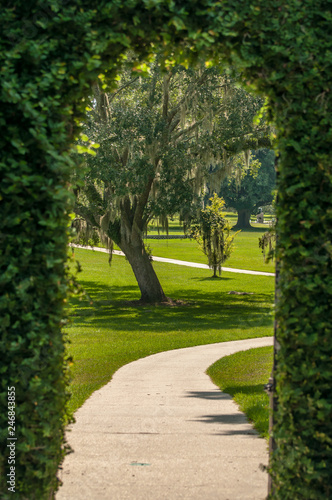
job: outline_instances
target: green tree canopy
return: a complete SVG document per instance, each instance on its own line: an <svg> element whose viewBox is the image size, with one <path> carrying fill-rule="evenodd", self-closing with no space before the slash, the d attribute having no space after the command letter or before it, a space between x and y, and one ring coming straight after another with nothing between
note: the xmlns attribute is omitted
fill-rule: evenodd
<svg viewBox="0 0 332 500"><path fill-rule="evenodd" d="M259 163L252 163L247 170L243 172L240 179L234 176L229 176L221 183L220 194L224 199L228 207L232 207L237 210L238 218L235 228L242 229L251 227L250 222L250 216L257 211L258 207L271 203L274 196L273 191L276 186L275 155L271 150L264 149L254 153L254 157Z"/></svg>

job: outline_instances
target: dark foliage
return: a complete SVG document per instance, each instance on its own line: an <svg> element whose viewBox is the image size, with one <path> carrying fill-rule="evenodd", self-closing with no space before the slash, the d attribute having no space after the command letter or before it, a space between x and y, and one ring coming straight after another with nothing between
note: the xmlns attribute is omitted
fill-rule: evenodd
<svg viewBox="0 0 332 500"><path fill-rule="evenodd" d="M331 431L332 402L331 283L332 184L331 165L332 114L331 109L331 3L325 0L287 1L204 1L125 0L121 2L36 0L28 2L6 0L0 10L1 126L1 206L0 229L2 251L0 256L1 296L1 402L6 403L7 387L16 386L18 419L16 455L16 497L31 500L49 498L56 486L55 473L62 456L63 431L65 423L66 380L61 327L66 286L65 272L68 195L66 188L70 163L67 152L85 113L84 97L102 72L111 80L129 46L145 57L153 50L152 43L162 45L166 60L174 61L199 52L231 63L241 71L247 83L268 97L268 113L275 123L280 156L278 190L278 258L280 270L276 316L279 343L277 389L279 401L274 432L277 448L272 461L272 473L275 487L274 498L285 499L301 498L318 500L331 497L332 444ZM2 498L11 498L6 485L7 462L7 412L1 411Z"/></svg>

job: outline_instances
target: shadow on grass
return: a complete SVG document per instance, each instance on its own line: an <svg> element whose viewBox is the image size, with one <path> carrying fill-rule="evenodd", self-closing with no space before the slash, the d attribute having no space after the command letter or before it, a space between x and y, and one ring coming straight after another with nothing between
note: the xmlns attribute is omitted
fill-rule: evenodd
<svg viewBox="0 0 332 500"><path fill-rule="evenodd" d="M258 394L256 395L263 394L264 392L264 384L257 384L253 385L244 385L228 386L224 388L224 391L232 395L239 393L252 395L253 394Z"/></svg>
<svg viewBox="0 0 332 500"><path fill-rule="evenodd" d="M84 290L85 296L82 300L74 296L71 300L71 305L79 307L86 307L86 305L89 305L90 299L93 303L95 307L102 301L110 301L123 300L124 296L128 300L133 300L139 298L138 293L138 287L133 285L121 286L109 288L91 281L86 281L82 280L81 284Z"/></svg>
<svg viewBox="0 0 332 500"><path fill-rule="evenodd" d="M74 310L72 315L75 326L83 326L88 322L90 326L94 326L94 321L100 327L111 325L112 331L124 331L129 332L136 331L162 333L170 331L181 331L185 332L198 331L205 333L221 328L251 330L254 336L256 328L272 326L271 308L272 294L257 294L246 296L238 296L230 295L225 291L215 291L183 289L172 290L172 299L183 299L187 304L183 306L173 307L166 307L148 304L138 307L129 305L126 301L139 299L138 287L132 286L106 287L91 281L83 281L83 285L89 296L94 301L73 299L72 303Z"/></svg>
<svg viewBox="0 0 332 500"><path fill-rule="evenodd" d="M269 224L268 226L267 224L266 227L255 227L251 226L250 228L242 228L242 230L246 233L263 233L267 232L270 228ZM236 227L234 226L230 229L233 231L237 231L238 229L234 228Z"/></svg>
<svg viewBox="0 0 332 500"><path fill-rule="evenodd" d="M200 281L214 281L218 280L223 281L228 281L234 279L232 278L227 278L223 276L212 276L203 278L194 277L190 278L191 280Z"/></svg>

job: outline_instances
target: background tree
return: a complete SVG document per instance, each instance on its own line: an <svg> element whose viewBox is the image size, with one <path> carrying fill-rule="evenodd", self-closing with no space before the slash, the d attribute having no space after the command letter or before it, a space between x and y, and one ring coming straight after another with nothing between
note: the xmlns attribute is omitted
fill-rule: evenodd
<svg viewBox="0 0 332 500"><path fill-rule="evenodd" d="M234 229L240 229L251 228L250 217L253 213L256 213L259 206L267 205L272 202L274 196L273 191L276 185L276 173L274 164L275 156L274 152L268 149L265 149L255 152L254 156L260 163L252 163L247 171L244 170L240 180L232 176L228 176L222 183L220 189L220 194L225 200L227 207L234 207L237 211L238 219Z"/></svg>
<svg viewBox="0 0 332 500"><path fill-rule="evenodd" d="M226 219L223 211L225 204L224 200L218 197L216 193L209 199L210 203L205 209L200 210L198 217L191 224L190 232L194 238L199 244L201 249L208 258L208 265L213 271L213 278L217 278L217 270L221 276L221 266L231 255L233 248L233 242L236 235L239 231L231 235L231 223Z"/></svg>
<svg viewBox="0 0 332 500"><path fill-rule="evenodd" d="M278 447L273 457L274 498L329 498L331 491L331 320L331 177L332 103L329 83L332 77L330 4L326 1L277 3L273 1L205 1L199 10L193 1L170 2L161 0L119 3L81 0L77 2L30 2L16 0L14 9L9 2L0 10L1 104L1 206L0 231L3 251L0 255L2 333L4 338L1 372L2 400L5 404L8 386L15 380L21 445L17 450L17 494L33 499L48 498L53 488L64 434L64 395L66 383L56 360L63 364L61 328L65 293L66 230L70 208L67 187L70 170L69 150L86 110L86 98L91 84L104 72L115 75L129 45L146 57L158 44L172 61L186 52L191 57L199 52L221 54L226 62L240 69L249 85L267 96L270 117L274 119L280 160L278 182L278 238L277 259L280 263L276 317L278 336L278 365L276 373L278 400L274 433ZM7 449L3 438L1 457L1 495L7 497L5 460ZM7 428L7 413L2 411L2 429ZM50 388L41 391L36 375ZM22 370L29 356L31 371ZM39 412L41 399L45 412Z"/></svg>
<svg viewBox="0 0 332 500"><path fill-rule="evenodd" d="M141 292L141 300L148 302L165 301L166 297L144 246L143 235L149 221L158 216L164 223L167 217L179 212L188 214L201 195L210 164L215 164L214 182L220 182L220 176L234 168L234 157L238 158L239 152L248 150L248 145L266 140L266 127L253 126L253 118L262 104L262 99L251 96L215 68L186 69L180 65L163 75L157 64L153 64L148 77L142 78L125 71L121 74L117 89L111 93L104 93L96 84L85 134L101 145L95 157L87 155L84 185L78 196L75 211L89 224L100 229L103 238L107 237L111 247L114 241L125 254L131 265ZM244 155L242 165L248 158Z"/></svg>

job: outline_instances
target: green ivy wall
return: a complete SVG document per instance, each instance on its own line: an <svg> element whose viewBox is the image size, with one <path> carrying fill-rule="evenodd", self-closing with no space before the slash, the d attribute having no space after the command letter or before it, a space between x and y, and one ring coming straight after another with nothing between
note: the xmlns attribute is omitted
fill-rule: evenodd
<svg viewBox="0 0 332 500"><path fill-rule="evenodd" d="M71 204L68 185L71 164L68 152L85 111L84 98L100 73L114 75L129 46L145 57L161 46L169 61L193 60L198 52L211 60L222 59L242 71L248 84L269 98L269 112L277 127L276 143L280 156L278 221L280 273L277 309L277 331L280 348L278 357L277 390L279 401L274 434L278 446L271 463L275 499L326 499L331 497L332 450L331 446L332 386L331 297L332 293L331 260L332 247L331 94L332 66L330 27L332 22L331 1L237 0L230 1L116 0L111 1L61 0L5 0L0 11L0 127L0 211L1 408L1 498L49 499L57 488L56 471L64 455L64 428L70 417L65 408L67 397L67 371L61 330L64 314L64 303L69 284L66 272L66 232ZM8 387L16 386L16 494L8 491L7 405Z"/></svg>

